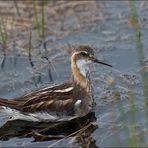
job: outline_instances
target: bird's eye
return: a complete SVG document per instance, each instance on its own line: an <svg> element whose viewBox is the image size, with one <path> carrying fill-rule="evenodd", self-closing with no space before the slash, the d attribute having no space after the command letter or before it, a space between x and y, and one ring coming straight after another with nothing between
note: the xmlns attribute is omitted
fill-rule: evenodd
<svg viewBox="0 0 148 148"><path fill-rule="evenodd" d="M81 55L84 56L88 56L88 53L86 52L81 52Z"/></svg>

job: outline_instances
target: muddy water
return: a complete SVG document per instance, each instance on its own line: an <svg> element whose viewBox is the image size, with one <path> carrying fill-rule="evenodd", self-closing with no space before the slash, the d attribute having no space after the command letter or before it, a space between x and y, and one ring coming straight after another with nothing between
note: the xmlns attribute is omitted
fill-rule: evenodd
<svg viewBox="0 0 148 148"><path fill-rule="evenodd" d="M79 32L72 31L69 35L57 40L51 44L47 44L48 48L60 47L62 48L68 44L72 46L85 44L102 50L96 50L97 57L104 60L108 63L113 65L113 69L99 65L95 65L92 70L94 89L94 94L96 101L95 115L97 119L95 123L99 127L89 135L93 140L93 146L103 146L101 147L110 146L148 146L148 137L147 133L148 129L146 112L144 104L144 97L143 97L141 80L139 72L139 66L135 40L133 30L129 23L130 14L127 2L113 2L109 1L105 2L103 10L104 12L103 20L95 20L93 23L83 27ZM70 65L69 54L63 49L57 49L48 53L49 59L53 59L52 62L51 73L53 81L52 82L49 76L49 66L46 61L34 57L35 65L36 65L33 70L27 57L14 55L7 55L1 68L0 73L0 97L9 98L13 98L35 89L56 83L61 83L70 78ZM67 138L60 141L33 142L33 138L20 138L14 137L7 141L0 141L1 146L49 146L56 142L58 142L53 146L64 146L65 144L68 146L83 146L83 142L78 141L71 138ZM148 59L148 51L147 36L148 32L147 28L148 12L148 5L146 1L145 4L141 3L137 3L137 11L141 20L142 32L142 40L145 51L145 58ZM66 19L65 20L64 24L73 29L76 22L74 17ZM2 125L7 119L6 115L0 114L2 118L0 125ZM86 16L88 13L80 13L81 16ZM131 91L134 95L134 97L129 96Z"/></svg>

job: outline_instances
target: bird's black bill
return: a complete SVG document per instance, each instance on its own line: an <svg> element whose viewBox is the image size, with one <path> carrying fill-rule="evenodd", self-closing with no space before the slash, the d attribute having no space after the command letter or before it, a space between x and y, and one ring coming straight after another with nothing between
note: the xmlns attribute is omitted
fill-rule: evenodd
<svg viewBox="0 0 148 148"><path fill-rule="evenodd" d="M111 67L112 67L112 65L105 63L97 59L94 59L93 62L105 65Z"/></svg>

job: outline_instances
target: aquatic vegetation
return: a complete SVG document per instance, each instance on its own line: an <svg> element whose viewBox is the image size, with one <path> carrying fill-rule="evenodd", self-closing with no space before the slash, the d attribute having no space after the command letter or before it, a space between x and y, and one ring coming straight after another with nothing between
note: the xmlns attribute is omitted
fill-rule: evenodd
<svg viewBox="0 0 148 148"><path fill-rule="evenodd" d="M41 1L41 21L39 18L38 12L38 8L37 1L35 0L33 0L33 7L35 20L37 33L38 33L38 37L40 38L44 38L45 34L44 27L45 27L44 12L44 2L45 4L44 0Z"/></svg>
<svg viewBox="0 0 148 148"><path fill-rule="evenodd" d="M13 1L8 3L4 1L0 3L0 34L1 60L0 87L1 97L5 96L12 97L18 96L29 91L43 86L52 84L53 80L56 84L69 78L67 67L69 66L69 56L66 51L71 53L73 48L80 44L88 44L96 49L96 54L106 60L113 64L113 69L109 69L105 70L101 67L95 69L94 77L95 85L95 95L97 108L95 111L97 119L96 123L99 128L88 136L96 139L96 145L101 147L106 146L125 146L134 147L147 146L148 142L148 138L147 134L148 128L148 76L147 39L147 15L148 9L146 1L124 1L120 2L114 1L51 1L40 0L24 1ZM22 137L28 137L32 136L36 141L55 140L48 143L49 146L60 146L62 142L66 143L69 139L73 142L72 146L76 146L77 142L83 146L85 137L82 133L87 134L90 124L86 125L79 130L75 132L70 133L65 136L57 135L58 136L51 135L45 130L30 131L26 136L22 131ZM15 127L23 125L23 122L14 122ZM67 125L63 128L59 127L55 132L62 130L64 131L68 126ZM13 22L13 30L10 31L12 20ZM56 77L56 70L59 74L59 77ZM8 134L12 134L10 129ZM54 72L53 64L56 69ZM28 122L27 127L31 124ZM12 140L11 143L17 142ZM6 51L6 59L4 55ZM16 130L14 127L14 135ZM18 144L20 142L18 138ZM43 145L38 142L38 144Z"/></svg>
<svg viewBox="0 0 148 148"><path fill-rule="evenodd" d="M7 30L7 19L6 19L1 16L0 19L0 41L4 49L6 48L7 44L8 33Z"/></svg>

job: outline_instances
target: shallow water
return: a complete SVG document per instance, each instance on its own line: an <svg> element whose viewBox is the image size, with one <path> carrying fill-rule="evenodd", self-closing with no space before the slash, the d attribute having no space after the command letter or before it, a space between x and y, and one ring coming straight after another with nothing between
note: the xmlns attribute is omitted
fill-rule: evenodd
<svg viewBox="0 0 148 148"><path fill-rule="evenodd" d="M146 114L145 105L142 89L141 78L139 72L140 68L139 68L134 32L129 23L130 16L128 4L124 1L118 2L107 1L104 5L103 12L103 20L97 20L83 27L77 32L73 30L78 21L73 17L65 19L64 25L68 27L71 31L69 35L59 39L55 39L54 43L50 44L46 43L48 48L62 47L48 53L49 59L53 59L52 64L51 71L53 82L51 82L48 71L49 66L46 60L41 60L36 57L33 59L35 64L35 69L32 69L28 58L23 55L19 56L11 54L6 56L3 66L0 70L0 97L7 98L12 98L23 95L25 93L38 88L56 83L61 83L70 78L70 55L62 48L68 44L72 46L86 44L102 50L96 50L97 57L101 59L105 59L105 61L113 66L113 68L109 68L101 65L96 65L92 68L93 74L94 94L96 101L95 115L97 119L96 123L99 127L91 133L90 137L95 140L94 145L102 147L109 146L148 146L148 137L147 133L148 129L148 119ZM34 138L20 138L14 137L7 141L1 141L0 146L23 146L27 147L34 146L46 147L56 142L57 142L54 146L81 146L84 144L79 141L71 138L66 138L60 141L32 142ZM145 51L145 58L148 59L148 53L147 36L148 32L147 28L148 12L148 5L146 1L144 6L137 4L137 9L140 20L141 18L142 40ZM0 114L2 118L0 125L2 125L7 119L4 114ZM84 16L89 15L89 13L80 13L80 16ZM131 93L135 94L132 97ZM1 60L3 57L1 54Z"/></svg>

